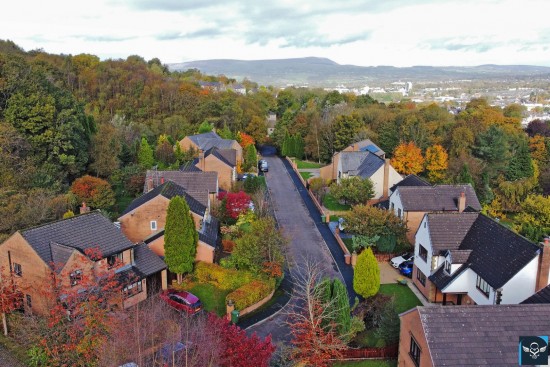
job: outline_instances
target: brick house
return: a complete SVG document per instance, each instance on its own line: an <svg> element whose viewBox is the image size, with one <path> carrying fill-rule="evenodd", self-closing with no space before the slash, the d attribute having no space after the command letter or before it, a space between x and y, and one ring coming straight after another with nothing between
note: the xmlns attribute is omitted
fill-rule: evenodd
<svg viewBox="0 0 550 367"><path fill-rule="evenodd" d="M222 139L217 133L213 132L187 136L182 139L179 144L183 152L191 149L197 151L203 150L204 153L214 147L221 149L234 149L236 152L236 159L238 163L242 162L243 156L243 150L239 143L235 140L227 139Z"/></svg>
<svg viewBox="0 0 550 367"><path fill-rule="evenodd" d="M163 184L167 181L171 181L182 187L188 195L194 198L205 206L209 208L211 203L217 200L217 196L219 192L218 176L218 172L203 172L195 168L193 169L184 171L178 170L163 171L157 170L147 170L144 186L144 194Z"/></svg>
<svg viewBox="0 0 550 367"><path fill-rule="evenodd" d="M354 143L345 148L340 152L335 153L332 158L332 162L326 166L320 168L320 176L326 180L332 181L337 180L338 176L338 166L342 151L343 152L370 152L374 154L383 159L385 158L385 152L381 149L369 139L367 139Z"/></svg>
<svg viewBox="0 0 550 367"><path fill-rule="evenodd" d="M169 202L175 196L183 196L190 208L199 236L196 259L198 261L214 262L218 248L218 236L219 224L218 220L210 215L208 206L193 197L182 187L171 181L166 182L134 200L126 209L118 219L122 231L132 242L144 241L153 252L159 256L164 257L164 230Z"/></svg>
<svg viewBox="0 0 550 367"><path fill-rule="evenodd" d="M528 304L522 305L451 306L445 307L416 307L399 315L401 322L399 344L398 367L474 366L518 366L519 336L529 336L548 335L550 328L550 304Z"/></svg>
<svg viewBox="0 0 550 367"><path fill-rule="evenodd" d="M414 263L412 277L413 283L424 296L431 302L446 304L517 304L534 294L538 290L548 285L550 270L550 245L547 240L542 247L517 234L483 214L471 212L461 213L433 213L425 215L416 234Z"/></svg>
<svg viewBox="0 0 550 367"><path fill-rule="evenodd" d="M0 245L0 263L5 273L1 276L8 276L10 271L17 279L17 283L24 294L25 311L46 314L50 306L44 291L52 287L52 276L55 272L61 278L63 286L69 287L77 285L82 276L96 277L106 268L118 261L123 266L115 271L122 276L127 275L133 282L125 286L124 307L129 307L166 288L166 264L144 244L134 244L107 218L98 211L88 213L16 232ZM94 249L100 255L100 259L91 259L86 255L86 251Z"/></svg>
<svg viewBox="0 0 550 367"><path fill-rule="evenodd" d="M199 151L198 157L191 163L201 171L208 172L217 172L220 187L225 190L230 190L237 177L237 153L235 149L220 149L216 147L213 147L206 151Z"/></svg>
<svg viewBox="0 0 550 367"><path fill-rule="evenodd" d="M410 186L401 186L397 185L394 192L389 196L389 209L393 211L395 215L401 218L406 224L408 229L407 238L411 244L414 244L416 232L423 218L426 213L447 212L461 212L469 207L469 210L480 211L481 206L474 190L471 185L444 185L426 186L422 185Z"/></svg>

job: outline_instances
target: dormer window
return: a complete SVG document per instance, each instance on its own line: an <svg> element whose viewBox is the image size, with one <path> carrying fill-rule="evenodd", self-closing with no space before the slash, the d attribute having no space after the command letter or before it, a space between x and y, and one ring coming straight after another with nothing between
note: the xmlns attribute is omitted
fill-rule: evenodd
<svg viewBox="0 0 550 367"><path fill-rule="evenodd" d="M445 272L447 272L450 276L451 272L451 263L448 258L445 262Z"/></svg>
<svg viewBox="0 0 550 367"><path fill-rule="evenodd" d="M123 257L122 253L118 253L110 256L107 259L108 267L109 269L116 265L122 264L123 258Z"/></svg>
<svg viewBox="0 0 550 367"><path fill-rule="evenodd" d="M75 286L79 284L82 280L82 270L78 269L77 269L70 274L70 284L71 286Z"/></svg>

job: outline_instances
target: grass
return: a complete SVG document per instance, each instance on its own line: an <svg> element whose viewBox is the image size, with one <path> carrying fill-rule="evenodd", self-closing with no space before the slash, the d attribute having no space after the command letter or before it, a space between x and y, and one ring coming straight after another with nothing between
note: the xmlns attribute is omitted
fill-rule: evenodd
<svg viewBox="0 0 550 367"><path fill-rule="evenodd" d="M397 360L363 360L361 361L347 361L337 362L332 366L334 367L397 367Z"/></svg>
<svg viewBox="0 0 550 367"><path fill-rule="evenodd" d="M218 316L222 316L226 314L226 308L225 301L227 294L231 292L228 290L223 290L219 289L212 285L207 283L197 283L188 290L195 295L200 299L204 306L204 310L215 312Z"/></svg>
<svg viewBox="0 0 550 367"><path fill-rule="evenodd" d="M399 313L401 313L422 304L413 292L409 288L409 287L398 284L381 284L380 287L379 293L387 295L394 295L396 311Z"/></svg>
<svg viewBox="0 0 550 367"><path fill-rule="evenodd" d="M351 238L342 238L342 240L346 246L349 252L352 253L353 251L352 245L353 241L353 239Z"/></svg>
<svg viewBox="0 0 550 367"><path fill-rule="evenodd" d="M300 174L304 180L307 180L313 175L309 172L300 172Z"/></svg>
<svg viewBox="0 0 550 367"><path fill-rule="evenodd" d="M315 162L306 161L302 161L297 159L295 159L295 163L296 163L298 169L316 169L322 167L323 167L323 165Z"/></svg>
<svg viewBox="0 0 550 367"><path fill-rule="evenodd" d="M0 344L15 358L21 362L25 364L28 362L27 348L15 342L12 338L4 336L3 333L0 333ZM9 320L8 323L9 326Z"/></svg>
<svg viewBox="0 0 550 367"><path fill-rule="evenodd" d="M346 211L351 209L351 206L346 204L340 204L332 195L328 194L326 194L323 200L323 205L328 209L332 211Z"/></svg>

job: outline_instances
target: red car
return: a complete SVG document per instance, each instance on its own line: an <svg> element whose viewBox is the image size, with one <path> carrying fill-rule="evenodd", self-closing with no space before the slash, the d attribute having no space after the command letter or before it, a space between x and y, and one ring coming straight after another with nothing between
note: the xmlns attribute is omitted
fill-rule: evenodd
<svg viewBox="0 0 550 367"><path fill-rule="evenodd" d="M163 291L159 296L169 305L177 310L186 312L189 314L194 314L202 310L202 304L197 296L185 291L178 291L171 289Z"/></svg>

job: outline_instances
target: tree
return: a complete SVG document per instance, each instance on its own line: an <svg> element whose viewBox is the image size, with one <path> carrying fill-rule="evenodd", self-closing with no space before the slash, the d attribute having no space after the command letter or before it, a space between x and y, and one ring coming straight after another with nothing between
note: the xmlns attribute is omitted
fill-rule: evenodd
<svg viewBox="0 0 550 367"><path fill-rule="evenodd" d="M539 162L539 164L544 165L548 163L549 159L549 154L546 139L544 136L537 135L529 139L529 147L531 154L531 158Z"/></svg>
<svg viewBox="0 0 550 367"><path fill-rule="evenodd" d="M86 175L75 180L71 185L70 192L74 194L79 202L84 202L89 206L93 208L106 209L111 207L115 202L115 195L109 183L103 179Z"/></svg>
<svg viewBox="0 0 550 367"><path fill-rule="evenodd" d="M391 211L377 208L372 206L362 205L356 205L344 216L345 220L346 230L357 235L372 238L379 235L380 239L387 237L395 236L398 243L403 244L407 243L406 238L407 228L404 222Z"/></svg>
<svg viewBox="0 0 550 367"><path fill-rule="evenodd" d="M356 135L361 127L361 122L358 114L355 113L350 115L340 115L334 120L332 128L334 132L334 149L337 151L341 151L353 142L353 139Z"/></svg>
<svg viewBox="0 0 550 367"><path fill-rule="evenodd" d="M456 178L457 183L462 184L469 184L473 187L475 188L475 183L473 178L471 174L470 175L469 167L467 163L464 163L458 177Z"/></svg>
<svg viewBox="0 0 550 367"><path fill-rule="evenodd" d="M534 241L539 241L550 232L550 197L541 195L528 195L521 205L521 210L515 219L518 224L515 228L521 234Z"/></svg>
<svg viewBox="0 0 550 367"><path fill-rule="evenodd" d="M258 163L257 156L257 152L254 144L249 144L245 149L245 153L243 169L246 171L257 168Z"/></svg>
<svg viewBox="0 0 550 367"><path fill-rule="evenodd" d="M356 265L354 269L353 285L355 292L365 298L371 297L378 293L380 285L380 269L371 248L370 247L366 249L358 256Z"/></svg>
<svg viewBox="0 0 550 367"><path fill-rule="evenodd" d="M255 143L253 137L245 133L241 132L240 131L237 135L237 139L242 148L246 148L250 145L256 144Z"/></svg>
<svg viewBox="0 0 550 367"><path fill-rule="evenodd" d="M309 188L313 194L314 194L318 201L322 201L322 195L324 194L325 190L327 187L327 181L321 177L316 177L309 180Z"/></svg>
<svg viewBox="0 0 550 367"><path fill-rule="evenodd" d="M92 138L91 151L91 157L93 161L89 168L99 176L104 177L109 177L114 171L120 167L120 160L118 157L122 150L122 146L120 141L120 137L117 132L116 128L111 124L102 124L99 126L98 133Z"/></svg>
<svg viewBox="0 0 550 367"><path fill-rule="evenodd" d="M181 283L183 273L187 273L192 271L195 258L198 239L198 235L193 218L188 205L183 197L176 196L170 200L167 213L164 239L165 237L165 261L170 271L177 274L177 281Z"/></svg>
<svg viewBox="0 0 550 367"><path fill-rule="evenodd" d="M246 127L245 132L251 136L258 144L261 144L264 140L267 134L267 125L265 119L258 116L253 116L250 122Z"/></svg>
<svg viewBox="0 0 550 367"><path fill-rule="evenodd" d="M138 158L137 156L138 163L142 169L150 169L154 164L155 163L152 149L145 138L144 136L141 140L141 142L138 153Z"/></svg>
<svg viewBox="0 0 550 367"><path fill-rule="evenodd" d="M477 135L477 145L474 154L478 157L482 159L487 163L489 178L492 179L505 170L506 164L509 158L509 145L507 136L503 129L495 125L491 125L487 131Z"/></svg>
<svg viewBox="0 0 550 367"><path fill-rule="evenodd" d="M395 299L393 296L390 301L391 302L387 302L380 312L376 312L374 321L378 326L375 333L376 337L385 340L387 344L393 344L398 343L399 339L400 329L400 323L399 314L395 307Z"/></svg>
<svg viewBox="0 0 550 367"><path fill-rule="evenodd" d="M198 128L198 134L202 134L206 133L211 132L213 131L214 127L212 124L207 121L203 121Z"/></svg>
<svg viewBox="0 0 550 367"><path fill-rule="evenodd" d="M238 219L239 215L249 210L250 206L251 199L249 195L242 191L236 192L238 193L228 192L229 193L223 192L218 195L218 199L221 200L225 210L226 215L233 219Z"/></svg>
<svg viewBox="0 0 550 367"><path fill-rule="evenodd" d="M170 142L165 140L166 141L159 142L155 150L155 156L158 161L162 163L166 166L173 164L176 160L176 156L172 145ZM181 148L178 143L177 145L180 149L180 153L177 154L181 154Z"/></svg>
<svg viewBox="0 0 550 367"><path fill-rule="evenodd" d="M510 181L514 181L526 178L532 177L534 173L533 166L530 153L529 148L526 141L522 139L519 143L517 148L515 152L512 156L509 161L508 168L506 172L506 179Z"/></svg>
<svg viewBox="0 0 550 367"><path fill-rule="evenodd" d="M397 171L403 174L417 174L423 171L424 167L424 158L422 155L421 150L412 142L407 143L402 143L398 146L396 148L394 152L390 163Z"/></svg>
<svg viewBox="0 0 550 367"><path fill-rule="evenodd" d="M437 144L430 147L426 150L426 169L428 172L428 178L430 182L437 183L442 182L445 177L446 171L448 167L448 155L445 149L441 145Z"/></svg>
<svg viewBox="0 0 550 367"><path fill-rule="evenodd" d="M340 179L340 183L333 183L330 187L331 195L338 200L344 200L344 202L354 205L359 204L363 204L374 197L373 182L368 178L363 179L357 176Z"/></svg>
<svg viewBox="0 0 550 367"><path fill-rule="evenodd" d="M5 272L3 267L0 267L0 312L2 319L3 331L5 336L8 336L8 330L7 319L6 315L18 309L22 306L23 295L20 290L18 290L14 277L10 273L9 275Z"/></svg>

